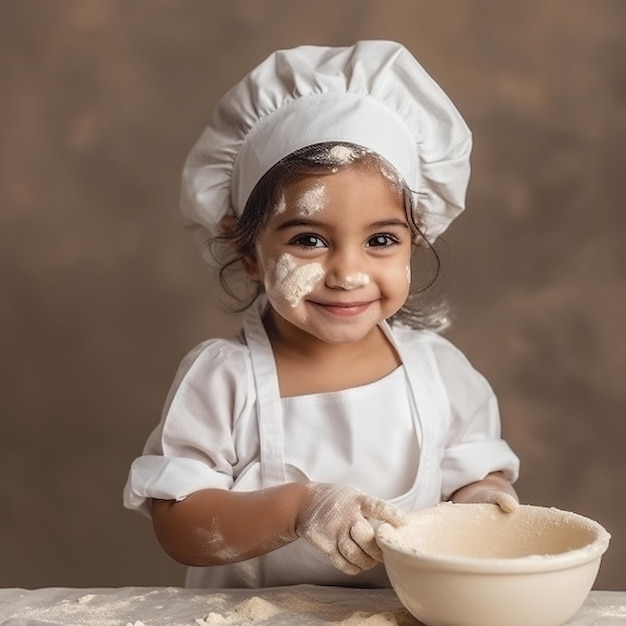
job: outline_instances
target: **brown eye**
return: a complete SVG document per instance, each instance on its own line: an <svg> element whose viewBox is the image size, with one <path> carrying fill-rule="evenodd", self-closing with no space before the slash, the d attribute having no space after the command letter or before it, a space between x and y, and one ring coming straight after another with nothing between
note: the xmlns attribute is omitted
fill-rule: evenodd
<svg viewBox="0 0 626 626"><path fill-rule="evenodd" d="M398 244L399 240L395 236L388 234L377 234L369 239L367 245L370 247L389 247Z"/></svg>
<svg viewBox="0 0 626 626"><path fill-rule="evenodd" d="M291 245L295 245L303 247L316 248L326 247L326 244L323 239L316 235L312 234L302 234L293 238L290 242Z"/></svg>

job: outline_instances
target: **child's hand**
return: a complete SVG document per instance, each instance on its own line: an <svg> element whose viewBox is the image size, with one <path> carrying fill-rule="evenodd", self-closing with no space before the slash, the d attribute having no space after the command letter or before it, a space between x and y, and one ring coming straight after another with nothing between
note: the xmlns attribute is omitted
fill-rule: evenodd
<svg viewBox="0 0 626 626"><path fill-rule="evenodd" d="M482 480L469 484L461 488L451 495L450 500L456 503L488 503L498 505L503 512L510 513L516 510L519 505L517 494L510 483L501 472L495 472L488 475Z"/></svg>
<svg viewBox="0 0 626 626"><path fill-rule="evenodd" d="M328 556L334 566L348 574L355 574L373 567L382 560L382 553L376 542L373 528L367 518L371 518L396 525L403 525L407 520L405 512L382 499L367 495L349 487L320 483L311 483L307 489L305 501L296 523L296 533Z"/></svg>
<svg viewBox="0 0 626 626"><path fill-rule="evenodd" d="M519 503L513 495L505 491L497 489L491 489L487 488L476 492L468 499L463 502L468 503L488 503L498 505L503 512L508 513L514 512L519 507Z"/></svg>

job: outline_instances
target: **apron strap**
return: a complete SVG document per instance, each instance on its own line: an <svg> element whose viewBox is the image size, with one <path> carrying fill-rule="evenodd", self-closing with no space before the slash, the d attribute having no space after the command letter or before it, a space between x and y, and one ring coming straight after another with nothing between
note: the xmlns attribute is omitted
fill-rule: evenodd
<svg viewBox="0 0 626 626"><path fill-rule="evenodd" d="M413 341L409 347L398 340L387 323L383 322L381 326L386 335L397 351L404 366L414 408L415 425L420 447L420 457L414 489L412 491L420 507L431 504L432 498L439 498L438 494L431 493L434 484L433 477L438 475L440 462L439 454L441 442L449 427L449 405L448 396L442 380L433 350L427 341L422 342L418 349Z"/></svg>
<svg viewBox="0 0 626 626"><path fill-rule="evenodd" d="M266 305L263 301L258 301L244 320L244 333L250 352L256 395L257 418L258 422L262 485L267 487L286 483L282 422L282 409L276 367L273 352L262 321L262 315Z"/></svg>

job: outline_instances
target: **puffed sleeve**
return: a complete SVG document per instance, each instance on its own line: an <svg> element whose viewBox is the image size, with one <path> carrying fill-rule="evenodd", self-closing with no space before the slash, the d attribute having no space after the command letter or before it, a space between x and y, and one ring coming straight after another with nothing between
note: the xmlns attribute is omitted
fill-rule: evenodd
<svg viewBox="0 0 626 626"><path fill-rule="evenodd" d="M442 496L445 500L458 489L470 483L483 479L487 474L501 470L512 483L517 479L519 472L519 460L506 441L501 438L501 421L497 399L489 383L470 363L463 353L445 339L439 337L433 347L435 355L450 402L450 429L442 461Z"/></svg>
<svg viewBox="0 0 626 626"><path fill-rule="evenodd" d="M208 488L229 489L233 483L233 466L238 462L233 435L233 426L237 419L254 405L253 388L249 380L250 374L246 347L239 342L219 339L203 343L190 352L181 363L168 395L160 423L150 435L141 456L132 463L124 492L124 506L149 516L147 501L152 498L174 500L181 500L196 491Z"/></svg>

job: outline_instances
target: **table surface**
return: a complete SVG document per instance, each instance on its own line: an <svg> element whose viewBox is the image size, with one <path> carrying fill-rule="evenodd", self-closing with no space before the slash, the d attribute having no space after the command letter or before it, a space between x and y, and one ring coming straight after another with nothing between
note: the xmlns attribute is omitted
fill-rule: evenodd
<svg viewBox="0 0 626 626"><path fill-rule="evenodd" d="M375 626L380 625L415 626L419 624L401 605L391 589L360 589L299 585L290 587L209 591L169 587L80 588L0 589L0 626L167 626L205 626L243 624L305 626L322 624ZM568 625L584 626L601 625L626 625L626 592L606 591L592 591L581 609Z"/></svg>

